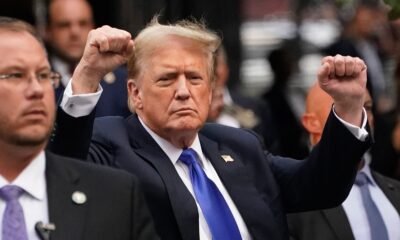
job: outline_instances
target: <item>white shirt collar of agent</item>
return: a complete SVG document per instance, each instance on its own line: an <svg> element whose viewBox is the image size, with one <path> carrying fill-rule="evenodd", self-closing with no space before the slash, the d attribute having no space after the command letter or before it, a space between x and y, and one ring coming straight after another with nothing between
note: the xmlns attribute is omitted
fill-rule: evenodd
<svg viewBox="0 0 400 240"><path fill-rule="evenodd" d="M8 184L12 184L21 187L27 193L38 200L43 200L46 196L46 190L45 167L45 154L43 150L39 155L34 158L30 163L19 175L12 183L9 183L4 177L0 175L0 188Z"/></svg>

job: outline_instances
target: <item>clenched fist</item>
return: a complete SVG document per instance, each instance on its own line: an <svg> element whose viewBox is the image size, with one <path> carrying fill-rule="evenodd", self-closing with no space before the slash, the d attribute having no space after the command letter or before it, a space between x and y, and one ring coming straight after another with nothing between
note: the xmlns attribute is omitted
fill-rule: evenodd
<svg viewBox="0 0 400 240"><path fill-rule="evenodd" d="M366 88L367 75L366 70L367 68L363 60L359 58L346 56L337 55L333 57L331 56L323 58L321 66L318 75L318 80L321 88L333 98L335 110L339 117L353 125L360 126L362 121L362 112L364 99L364 95Z"/></svg>
<svg viewBox="0 0 400 240"><path fill-rule="evenodd" d="M119 66L127 62L128 58L133 52L133 41L129 32L120 29L104 26L90 31L87 40L83 55L79 63L74 72L72 79L72 87L74 94L90 93L97 91L99 83L104 76Z"/></svg>

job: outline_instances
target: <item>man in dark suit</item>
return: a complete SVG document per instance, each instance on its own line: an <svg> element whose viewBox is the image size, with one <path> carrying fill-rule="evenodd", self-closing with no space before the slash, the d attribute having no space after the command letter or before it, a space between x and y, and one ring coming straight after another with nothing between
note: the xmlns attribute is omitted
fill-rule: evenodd
<svg viewBox="0 0 400 240"><path fill-rule="evenodd" d="M360 192L360 187L354 184L349 195L342 205L338 207L329 209L287 215L290 233L292 238L298 240L317 240L321 239L328 240L344 240L373 239L370 234L371 228L362 199ZM370 169L370 157L366 153L359 167L359 174L365 173L368 177L371 183L370 190L373 201L374 200L382 218L388 235L388 239L400 239L400 231L399 227L400 221L400 183L393 179L388 178ZM315 85L310 89L307 99L306 112L303 116L302 121L303 125L310 134L310 141L313 146L321 139L321 135L333 101L332 98ZM370 94L366 91L364 108L367 110L369 126L373 126L372 101ZM379 235L379 239L385 239L383 235ZM380 216L374 216L375 219Z"/></svg>
<svg viewBox="0 0 400 240"><path fill-rule="evenodd" d="M59 100L64 92L65 88L71 77L74 69L82 56L86 41L87 36L90 30L94 28L93 14L90 4L85 0L55 0L50 2L48 9L48 20L46 32L46 41L48 45L50 54L49 59L53 69L62 75L61 83L55 88L56 94L56 99ZM96 117L105 116L121 116L125 117L131 114L127 105L127 90L126 88L127 74L126 66L119 66L118 68L106 74L100 84L104 91L97 105Z"/></svg>
<svg viewBox="0 0 400 240"><path fill-rule="evenodd" d="M271 51L266 57L269 62L274 77L272 86L262 95L262 99L269 106L271 115L275 124L275 133L276 137L273 142L274 150L273 154L278 154L284 156L301 159L307 157L309 151L308 150L306 139L307 139L307 133L303 128L296 113L295 107L290 97L292 93L289 84L297 67L297 64L294 47L297 45L290 41L285 43L278 48Z"/></svg>
<svg viewBox="0 0 400 240"><path fill-rule="evenodd" d="M163 239L183 240L210 239L288 239L288 234L285 213L337 206L347 195L355 174L359 160L370 144L367 131L356 126L365 126L362 101L366 82L365 65L360 59L338 56L325 58L319 72L319 80L326 90L335 97L334 111L329 118L325 133L320 145L312 152L307 161L300 161L271 155L264 149L257 136L251 131L212 124L205 124L211 99L214 59L214 53L220 42L219 37L201 25L186 21L171 25L161 25L155 20L135 37L135 48L127 32L105 26L90 32L83 57L74 74L71 84L74 95L64 97L58 112L57 124L48 148L62 154L73 153L94 162L125 169L137 175L141 182L158 232ZM134 49L128 63L129 76L128 85L129 101L135 113L126 119L115 117L97 118L92 131L94 113L86 105L84 111L79 110L80 106L68 98L83 93L98 98L98 83L102 76L124 60L130 49Z"/></svg>
<svg viewBox="0 0 400 240"><path fill-rule="evenodd" d="M47 152L44 150L53 127L55 112L54 92L52 84L59 80L59 75L51 71L44 47L31 25L19 20L4 17L0 17L0 54L3 58L0 62L0 96L3 102L0 106L0 214L2 222L0 238L4 240L29 239L119 239L123 240L138 239L157 239L152 221L136 178L126 172L93 165Z"/></svg>
<svg viewBox="0 0 400 240"><path fill-rule="evenodd" d="M239 127L252 130L257 133L263 138L265 145L271 153L275 153L275 149L278 145L276 142L275 123L272 118L271 112L268 104L256 99L245 96L236 91L232 91L228 89L228 83L230 76L230 72L227 61L227 56L224 48L221 44L216 53L215 74L215 86L213 90L213 96L208 117L208 121L213 122L232 127Z"/></svg>

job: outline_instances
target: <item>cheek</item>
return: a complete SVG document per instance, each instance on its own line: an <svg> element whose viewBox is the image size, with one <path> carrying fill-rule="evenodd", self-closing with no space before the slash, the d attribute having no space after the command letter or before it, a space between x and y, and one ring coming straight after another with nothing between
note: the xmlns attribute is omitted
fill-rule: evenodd
<svg viewBox="0 0 400 240"><path fill-rule="evenodd" d="M201 113L207 117L210 106L211 101L212 97L212 94L210 90L208 89L206 89L202 91L200 95L199 93L199 97L197 100L197 104L199 108L201 111ZM204 117L203 115L202 117Z"/></svg>
<svg viewBox="0 0 400 240"><path fill-rule="evenodd" d="M43 99L42 100L44 104L45 105L49 115L50 116L53 118L54 118L56 110L56 105L54 93L53 89L51 89L51 91L46 92Z"/></svg>

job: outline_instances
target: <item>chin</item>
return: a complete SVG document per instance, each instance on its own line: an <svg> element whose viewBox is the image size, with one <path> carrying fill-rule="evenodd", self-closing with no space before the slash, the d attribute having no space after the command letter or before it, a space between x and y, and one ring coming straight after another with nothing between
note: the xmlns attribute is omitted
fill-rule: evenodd
<svg viewBox="0 0 400 240"><path fill-rule="evenodd" d="M200 122L189 122L191 123L186 122L182 122L178 124L175 126L175 130L180 131L196 131L200 129L202 125Z"/></svg>
<svg viewBox="0 0 400 240"><path fill-rule="evenodd" d="M20 146L23 147L34 147L42 145L46 143L48 139L48 135L38 135L34 136L28 135L23 135L19 134L17 135L13 135L8 137L8 142L14 145Z"/></svg>
<svg viewBox="0 0 400 240"><path fill-rule="evenodd" d="M32 129L34 130L20 133L18 133L9 136L9 140L16 145L21 146L38 146L43 144L46 143L51 133L51 131L47 129Z"/></svg>

